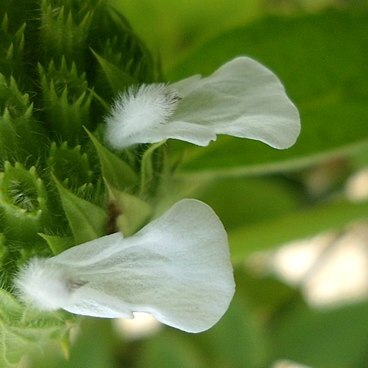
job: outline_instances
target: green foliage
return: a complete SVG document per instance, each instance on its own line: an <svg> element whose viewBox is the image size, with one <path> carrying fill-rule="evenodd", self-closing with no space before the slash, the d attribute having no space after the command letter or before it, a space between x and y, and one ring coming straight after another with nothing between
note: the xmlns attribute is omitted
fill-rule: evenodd
<svg viewBox="0 0 368 368"><path fill-rule="evenodd" d="M79 145L72 148L68 146L68 142L64 142L59 146L54 142L51 144L49 157L47 162L53 175L66 186L76 190L80 189L83 185L93 182L93 171L87 154L81 152L81 146Z"/></svg>
<svg viewBox="0 0 368 368"><path fill-rule="evenodd" d="M205 355L211 359L211 366L218 368L223 367L232 367L236 368L247 367L261 367L264 363L266 345L256 320L252 321L253 311L244 298L240 295L233 302L225 317L211 330L198 337L199 344L202 344ZM239 288L237 293L241 294Z"/></svg>
<svg viewBox="0 0 368 368"><path fill-rule="evenodd" d="M251 178L241 177L204 181L202 187L197 189L198 197L205 202L211 205L219 216L228 231L233 230L246 223L248 227L261 222L281 217L287 215L291 212L298 211L305 201L302 190L286 180L282 178L268 177L263 178L257 177Z"/></svg>
<svg viewBox="0 0 368 368"><path fill-rule="evenodd" d="M81 131L82 125L91 126L89 113L92 101L92 95L88 88L85 72L79 76L74 61L69 69L67 65L64 57L62 57L60 68L56 68L53 59L48 66L47 71L39 64L39 71L43 97L43 107L45 114L45 119L50 125L49 129L56 132L70 142L74 142Z"/></svg>
<svg viewBox="0 0 368 368"><path fill-rule="evenodd" d="M364 367L366 363L366 348L368 341L368 332L361 326L362 321L367 321L368 315L368 306L366 302L336 309L316 311L312 310L301 303L297 303L291 307L287 314L281 315L278 320L274 323L270 329L271 338L274 344L272 353L275 358L279 358L287 356L291 359L317 368L348 367Z"/></svg>
<svg viewBox="0 0 368 368"><path fill-rule="evenodd" d="M1 20L0 37L0 43L1 55L6 56L1 58L0 63L0 68L4 74L8 75L12 75L19 76L23 71L23 67L22 63L24 50L24 32L27 24L23 23L14 33L9 28L9 20L8 15L4 13Z"/></svg>
<svg viewBox="0 0 368 368"><path fill-rule="evenodd" d="M42 133L42 127L38 124L33 116L33 104L30 100L29 94L21 92L16 81L10 73L8 79L2 74L0 69L0 155L0 163L4 163L5 159L14 162L17 160L28 160L34 163L41 150L40 145L40 136ZM27 147L24 147L25 140L27 143Z"/></svg>
<svg viewBox="0 0 368 368"><path fill-rule="evenodd" d="M5 0L0 3L0 232L0 279L2 288L11 291L13 278L17 268L33 256L50 256L77 244L106 234L108 198L103 179L117 185L118 189L134 192L139 177L123 160L107 150L94 137L92 146L84 127L94 132L101 124L107 108L115 94L132 83L153 81L156 77L151 56L122 15L113 9L103 0L76 1L42 0L21 1ZM15 365L23 355L42 350L41 345L53 338L60 342L67 328L67 318L61 314L56 318L36 315L14 301L4 304L11 296L2 294L3 305L0 319L1 347L4 357L0 362L2 367ZM110 219L116 227L116 217Z"/></svg>
<svg viewBox="0 0 368 368"><path fill-rule="evenodd" d="M117 0L110 1L127 16L135 30L152 49L159 52L162 58L162 63L164 71L173 66L194 47L202 43L217 34L247 23L264 15L265 2L261 0L176 0L175 2L166 0L135 0L134 2Z"/></svg>
<svg viewBox="0 0 368 368"><path fill-rule="evenodd" d="M184 337L168 331L167 331L146 344L142 353L139 357L137 365L138 368L151 367L161 367L163 368L178 367L188 368L193 367L203 368L206 366L198 350L199 350Z"/></svg>
<svg viewBox="0 0 368 368"><path fill-rule="evenodd" d="M20 357L28 353L34 353L35 346L39 353L53 345L60 345L60 340L64 337L68 330L63 320L57 315L36 313L35 311L26 310L10 294L3 290L0 290L0 315L1 317L0 330L1 341L0 346L0 363L2 367L17 367Z"/></svg>
<svg viewBox="0 0 368 368"><path fill-rule="evenodd" d="M368 203L366 202L356 204L345 201L332 202L332 203L316 205L316 206L302 210L292 211L286 215L270 219L266 219L250 225L246 224L230 232L230 240L232 248L232 256L234 261L242 261L244 257L258 250L264 250L281 245L296 239L300 239L310 237L322 231L343 229L346 224L355 221L367 219ZM267 231L262 230L267 229Z"/></svg>

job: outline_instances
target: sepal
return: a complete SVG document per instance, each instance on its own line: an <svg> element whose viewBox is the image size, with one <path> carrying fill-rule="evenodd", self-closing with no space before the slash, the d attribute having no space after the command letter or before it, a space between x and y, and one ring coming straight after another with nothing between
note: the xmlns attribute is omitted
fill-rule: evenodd
<svg viewBox="0 0 368 368"><path fill-rule="evenodd" d="M13 161L18 160L31 159L32 162L36 161L36 157L40 152L40 142L42 135L42 128L35 120L33 116L33 105L28 94L21 92L14 78L10 76L9 80L0 72L0 161L7 159ZM25 148L25 141L27 144Z"/></svg>
<svg viewBox="0 0 368 368"><path fill-rule="evenodd" d="M88 89L85 73L78 74L76 64L72 63L69 68L63 56L60 66L57 68L52 60L46 69L39 64L39 69L43 98L43 107L46 119L49 124L56 135L71 142L77 141L79 136L82 132L82 126L85 125L89 126L90 122L90 109L93 96Z"/></svg>
<svg viewBox="0 0 368 368"><path fill-rule="evenodd" d="M148 203L137 196L116 189L112 187L108 187L110 199L108 215L109 215L109 223L111 223L112 230L122 232L124 236L130 236L140 229L147 221L153 212L152 206Z"/></svg>
<svg viewBox="0 0 368 368"><path fill-rule="evenodd" d="M72 237L66 236L61 236L39 233L38 235L46 241L53 255L56 255L60 253L74 245L74 240Z"/></svg>
<svg viewBox="0 0 368 368"><path fill-rule="evenodd" d="M48 219L47 194L43 180L38 175L34 166L28 169L18 162L13 166L8 162L5 163L4 171L0 173L0 207L2 211L2 217L5 224L5 228L7 232L17 239L27 239L28 241L34 238L37 232L43 227L47 225Z"/></svg>
<svg viewBox="0 0 368 368"><path fill-rule="evenodd" d="M72 147L66 141L59 145L53 142L50 147L49 157L47 163L53 175L64 185L73 191L79 191L77 190L86 184L92 183L94 175L87 153L83 152L81 146L79 145Z"/></svg>
<svg viewBox="0 0 368 368"><path fill-rule="evenodd" d="M92 18L93 13L87 7L83 7L78 13L72 11L73 6L72 1L64 1L66 2L43 0L41 3L41 15L40 38L43 45L44 45L45 59L50 60L58 56L60 61L64 55L68 61L75 60L79 63L83 63L83 49L85 44Z"/></svg>
<svg viewBox="0 0 368 368"><path fill-rule="evenodd" d="M9 76L12 75L17 77L23 74L23 65L24 45L26 24L24 22L15 32L11 32L9 28L9 20L8 15L6 12L0 22L0 48L2 57L0 59L0 68L1 72Z"/></svg>
<svg viewBox="0 0 368 368"><path fill-rule="evenodd" d="M116 94L128 86L132 84L137 83L137 80L132 76L100 55L92 49L91 50L93 55L100 66L100 70L105 78L113 94Z"/></svg>
<svg viewBox="0 0 368 368"><path fill-rule="evenodd" d="M58 190L59 197L60 197L63 209L74 237L75 243L82 243L96 238L105 234L106 228L106 214L105 210L93 203L79 197L67 189L54 177L54 181Z"/></svg>

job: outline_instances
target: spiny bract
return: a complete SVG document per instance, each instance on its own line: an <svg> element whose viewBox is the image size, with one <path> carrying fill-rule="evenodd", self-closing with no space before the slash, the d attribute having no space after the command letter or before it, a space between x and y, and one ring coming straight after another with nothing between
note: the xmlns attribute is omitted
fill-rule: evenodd
<svg viewBox="0 0 368 368"><path fill-rule="evenodd" d="M133 177L137 176L127 163L111 152L96 152L85 129L99 136L99 127L108 108L117 93L133 84L155 82L155 74L152 60L147 50L134 33L125 18L103 0L1 0L0 5L0 248L1 315L15 318L2 318L1 325L6 329L16 328L24 333L25 339L20 336L19 341L3 339L5 355L0 358L0 365L5 366L2 359L11 358L15 361L33 345L24 341L32 341L39 343L42 335L46 342L51 336L61 338L67 328L63 319L40 315L27 319L24 308L12 296L12 280L18 268L34 256L52 256L75 244L106 234L116 221L117 215L109 219L106 210L111 199L102 178L112 181L105 169L110 160L117 162ZM137 187L130 182L129 193L134 194ZM120 214L119 201L114 201ZM120 175L128 177L123 169ZM43 334L36 328L39 324Z"/></svg>

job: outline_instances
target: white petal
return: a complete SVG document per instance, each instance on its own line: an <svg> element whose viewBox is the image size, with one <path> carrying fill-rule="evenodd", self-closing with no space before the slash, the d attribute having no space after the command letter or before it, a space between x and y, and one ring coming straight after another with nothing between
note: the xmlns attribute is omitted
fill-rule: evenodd
<svg viewBox="0 0 368 368"><path fill-rule="evenodd" d="M181 91L181 82L170 85L180 93L189 93L179 103L169 122L183 121L201 125L211 128L217 134L225 134L259 140L266 143L275 148L286 148L294 144L300 130L300 121L298 111L287 96L281 83L271 71L257 62L247 57L239 57L225 64L208 77L198 80L189 80L183 86L183 91ZM175 139L184 139L178 134ZM194 89L194 84L198 85Z"/></svg>
<svg viewBox="0 0 368 368"><path fill-rule="evenodd" d="M62 303L61 307L73 313L103 317L132 317L132 312L150 312L160 321L171 326L190 332L198 332L208 329L220 319L228 307L234 292L234 283L226 233L220 221L212 209L203 203L195 200L182 200L176 204L162 216L148 225L132 237L123 239L120 234L112 234L72 248L52 258L46 260L48 270L62 270L62 274L66 275L63 290L71 285L76 285ZM23 286L31 279L17 280L23 291L33 289ZM45 284L43 290L51 293L48 286L49 278L44 280ZM27 299L38 297L37 293L31 291ZM36 284L37 288L42 288L39 277Z"/></svg>
<svg viewBox="0 0 368 368"><path fill-rule="evenodd" d="M216 140L217 136L213 129L209 127L197 124L181 121L174 121L162 126L157 131L157 135L161 138L154 142L157 142L171 138L178 139L184 141L190 142L197 145L202 146L207 146L208 142Z"/></svg>
<svg viewBox="0 0 368 368"><path fill-rule="evenodd" d="M180 91L180 97L183 98L187 96L188 94L198 87L198 82L200 82L202 78L201 75L197 74L199 75L194 75L192 76L179 81L172 84L171 85L176 91Z"/></svg>

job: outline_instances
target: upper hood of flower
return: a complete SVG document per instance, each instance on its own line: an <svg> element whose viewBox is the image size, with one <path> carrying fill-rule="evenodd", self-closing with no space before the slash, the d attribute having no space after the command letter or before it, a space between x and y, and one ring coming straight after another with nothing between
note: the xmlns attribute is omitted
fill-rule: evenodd
<svg viewBox="0 0 368 368"><path fill-rule="evenodd" d="M275 148L287 148L294 144L300 132L300 120L298 111L286 94L284 88L278 78L268 69L259 63L247 57L239 57L225 64L208 77L194 76L172 84L155 84L132 87L117 98L109 115L106 119L107 125L106 139L114 148L122 148L139 143L154 143L171 138L186 141L201 146L205 146L215 139L218 134L225 134L243 138L259 140Z"/></svg>

